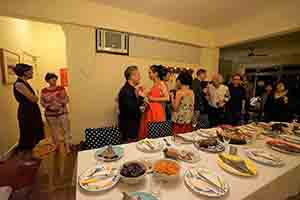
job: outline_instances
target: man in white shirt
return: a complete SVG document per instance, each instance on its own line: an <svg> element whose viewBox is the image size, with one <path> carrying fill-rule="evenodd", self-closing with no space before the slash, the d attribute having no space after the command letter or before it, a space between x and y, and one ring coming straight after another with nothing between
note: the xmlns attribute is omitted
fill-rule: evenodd
<svg viewBox="0 0 300 200"><path fill-rule="evenodd" d="M229 90L227 86L223 84L223 77L219 74L217 74L212 77L212 83L208 85L208 87L207 98L209 103L208 114L210 125L212 127L214 127L224 123L225 106L226 104L230 99L230 95Z"/></svg>

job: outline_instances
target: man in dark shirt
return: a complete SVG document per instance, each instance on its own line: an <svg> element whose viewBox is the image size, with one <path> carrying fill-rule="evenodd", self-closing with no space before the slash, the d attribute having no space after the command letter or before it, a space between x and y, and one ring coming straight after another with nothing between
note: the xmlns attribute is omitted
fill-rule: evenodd
<svg viewBox="0 0 300 200"><path fill-rule="evenodd" d="M201 119L200 118L200 113L204 113L203 112L208 109L204 107L208 105L205 104L205 96L203 92L202 83L203 82L205 81L207 77L207 73L206 70L202 69L199 69L196 74L197 75L195 79L194 79L192 83L192 87L195 97L194 110L194 114L193 121L198 121L197 122L197 128L199 128ZM194 122L192 123L195 124Z"/></svg>
<svg viewBox="0 0 300 200"><path fill-rule="evenodd" d="M126 83L121 89L119 93L118 99L119 107L119 127L122 133L122 138L124 142L131 142L136 140L138 136L141 115L140 106L143 105L143 99L144 95L143 90L136 88L140 81L140 74L136 66L129 66L125 71L124 75L126 79Z"/></svg>
<svg viewBox="0 0 300 200"><path fill-rule="evenodd" d="M232 83L229 87L229 90L231 98L229 102L228 103L228 123L232 124L233 125L238 125L241 123L242 117L245 113L246 93L245 88L241 86L242 77L238 74L236 74L232 76Z"/></svg>

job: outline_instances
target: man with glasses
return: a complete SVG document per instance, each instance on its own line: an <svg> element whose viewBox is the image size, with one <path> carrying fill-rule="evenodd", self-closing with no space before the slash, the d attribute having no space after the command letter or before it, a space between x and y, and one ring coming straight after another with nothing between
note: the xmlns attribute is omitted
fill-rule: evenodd
<svg viewBox="0 0 300 200"><path fill-rule="evenodd" d="M228 123L232 124L233 125L239 125L242 123L243 115L247 112L245 111L246 95L245 87L241 86L242 79L241 75L237 74L236 74L232 76L232 82L230 86L229 85L229 90L231 98L228 103L228 107L227 118Z"/></svg>

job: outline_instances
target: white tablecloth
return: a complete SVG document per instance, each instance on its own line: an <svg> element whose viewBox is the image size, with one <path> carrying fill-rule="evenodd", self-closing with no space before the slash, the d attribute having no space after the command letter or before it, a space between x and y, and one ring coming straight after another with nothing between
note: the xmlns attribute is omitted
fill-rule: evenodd
<svg viewBox="0 0 300 200"><path fill-rule="evenodd" d="M233 175L226 172L221 169L216 162L217 154L212 154L203 152L199 152L202 160L195 164L189 164L181 162L182 169L181 180L177 183L163 183L161 190L161 200L187 200L210 199L191 192L185 185L183 179L183 174L185 170L192 166L204 166L215 171L223 177L230 187L230 192L221 199L232 200L264 200L268 199L277 200L285 200L288 196L293 195L300 191L300 156L281 154L283 153L277 153L285 162L285 166L278 168L270 167L259 164L256 165L258 173L255 177L242 177ZM145 182L138 185L129 186L121 182L113 189L105 192L94 193L83 191L77 183L76 196L76 200L121 200L122 196L121 191L131 192L140 191L150 192L150 182L151 178L147 176ZM152 154L139 152L136 148L136 143L123 145L125 154L123 158L117 162L114 162L113 165L121 165L123 162L148 157L163 157L162 152ZM78 153L78 165L77 174L80 175L87 169L91 167L97 163L94 157L95 150L90 150L88 151L83 151ZM257 139L256 143L249 146L264 148L276 154L276 152L270 149L266 146L265 141L268 138L264 138ZM239 155L245 156L245 148L250 147L243 145L237 145ZM194 145L177 145L181 148L194 148Z"/></svg>

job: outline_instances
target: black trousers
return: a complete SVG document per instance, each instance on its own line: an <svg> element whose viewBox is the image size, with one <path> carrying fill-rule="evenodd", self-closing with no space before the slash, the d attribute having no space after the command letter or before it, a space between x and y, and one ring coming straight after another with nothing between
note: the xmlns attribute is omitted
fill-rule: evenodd
<svg viewBox="0 0 300 200"><path fill-rule="evenodd" d="M225 122L225 112L224 108L216 108L209 106L208 109L208 118L210 126L211 127L215 127L221 124L224 124Z"/></svg>
<svg viewBox="0 0 300 200"><path fill-rule="evenodd" d="M140 119L119 119L119 127L122 134L122 141L126 142L130 139L133 140L138 138L138 134L140 125Z"/></svg>
<svg viewBox="0 0 300 200"><path fill-rule="evenodd" d="M226 119L225 118L226 123L230 124L231 125L236 126L241 124L242 117L241 110L240 112L238 111L231 111L227 112L225 117Z"/></svg>

